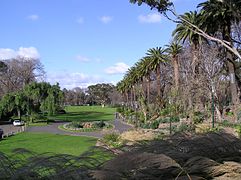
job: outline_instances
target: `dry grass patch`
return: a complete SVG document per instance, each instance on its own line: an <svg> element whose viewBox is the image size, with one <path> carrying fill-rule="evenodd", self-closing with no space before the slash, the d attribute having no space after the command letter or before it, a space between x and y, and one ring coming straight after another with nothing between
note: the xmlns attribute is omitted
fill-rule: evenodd
<svg viewBox="0 0 241 180"><path fill-rule="evenodd" d="M125 141L130 141L135 142L147 140L151 140L155 139L156 135L157 134L151 131L137 130L133 130L125 132L120 135L120 138Z"/></svg>

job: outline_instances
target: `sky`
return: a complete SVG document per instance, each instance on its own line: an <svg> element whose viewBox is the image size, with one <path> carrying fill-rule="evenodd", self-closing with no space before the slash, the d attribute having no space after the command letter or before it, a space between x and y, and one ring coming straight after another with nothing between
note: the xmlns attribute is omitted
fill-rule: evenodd
<svg viewBox="0 0 241 180"><path fill-rule="evenodd" d="M85 0L0 0L0 21L1 25L0 32L0 60L19 56L39 58L46 72L46 81L52 84L59 82L61 88L71 89L75 87L79 87L84 88L92 84L101 83L111 83L115 84L122 79L125 72L135 63L144 56L148 49L155 47L162 47L172 41L171 35L176 26L176 24L168 20L145 5L139 6L129 3L129 0L93 0L89 1ZM196 10L196 6L204 0L173 0L178 15L191 10Z"/></svg>

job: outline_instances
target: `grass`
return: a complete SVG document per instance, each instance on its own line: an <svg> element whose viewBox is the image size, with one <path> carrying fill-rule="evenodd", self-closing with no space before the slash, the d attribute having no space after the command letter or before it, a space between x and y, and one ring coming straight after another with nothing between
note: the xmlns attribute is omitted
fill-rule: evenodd
<svg viewBox="0 0 241 180"><path fill-rule="evenodd" d="M40 154L48 152L58 154L66 154L78 156L83 153L87 151L90 147L95 145L96 141L96 139L95 138L74 136L60 135L41 133L29 133L25 132L8 138L1 141L0 142L0 152L2 152L6 154L11 155L14 149L23 148L37 154Z"/></svg>
<svg viewBox="0 0 241 180"><path fill-rule="evenodd" d="M80 121L84 122L91 121L101 121L99 120L107 121L114 120L115 116L116 109L115 108L105 107L102 108L101 106L69 106L65 108L65 109L67 113L65 114L61 114L50 117L49 118L49 119L54 120L73 121Z"/></svg>

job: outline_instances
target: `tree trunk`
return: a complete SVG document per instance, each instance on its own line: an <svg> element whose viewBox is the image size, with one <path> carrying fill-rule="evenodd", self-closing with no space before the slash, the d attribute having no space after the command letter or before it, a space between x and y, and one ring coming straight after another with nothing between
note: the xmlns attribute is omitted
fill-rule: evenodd
<svg viewBox="0 0 241 180"><path fill-rule="evenodd" d="M173 59L173 63L174 73L174 77L175 87L178 92L179 86L179 67L178 60L178 56L174 56Z"/></svg>
<svg viewBox="0 0 241 180"><path fill-rule="evenodd" d="M234 116L236 122L237 120L237 107L239 103L238 91L237 84L235 77L235 65L233 59L233 57L230 51L228 49L227 51L227 63L228 69L230 80L230 86L231 96L233 108ZM223 29L223 36L224 40L228 41L233 47L233 43L231 37L231 23L228 23Z"/></svg>
<svg viewBox="0 0 241 180"><path fill-rule="evenodd" d="M230 87L232 102L233 105L237 105L239 101L238 99L237 86L235 76L234 64L228 60L227 64L228 66L229 75L230 79ZM228 58L229 60L232 56L229 52L228 54Z"/></svg>
<svg viewBox="0 0 241 180"><path fill-rule="evenodd" d="M156 72L157 80L156 78L157 89L158 101L160 101L161 95L161 81L160 83L161 77L160 79L161 74L160 70L160 66L159 64L156 70Z"/></svg>
<svg viewBox="0 0 241 180"><path fill-rule="evenodd" d="M147 103L149 106L150 102L150 78L148 75L147 80Z"/></svg>
<svg viewBox="0 0 241 180"><path fill-rule="evenodd" d="M18 116L18 117L21 121L21 110L19 109L17 110Z"/></svg>

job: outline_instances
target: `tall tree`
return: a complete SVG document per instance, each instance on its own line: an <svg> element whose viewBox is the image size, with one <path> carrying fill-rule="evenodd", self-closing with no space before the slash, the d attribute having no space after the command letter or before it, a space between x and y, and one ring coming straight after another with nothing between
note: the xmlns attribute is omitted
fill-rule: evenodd
<svg viewBox="0 0 241 180"><path fill-rule="evenodd" d="M197 67L196 66L198 62L198 59L199 49L202 38L199 34L195 33L195 28L190 28L187 23L183 22L179 22L181 23L178 23L176 28L173 32L173 37L174 35L175 40L184 42L186 41L190 42L190 43L192 47L193 57L192 68L194 74L195 72ZM201 20L200 15L196 12L198 11L191 11L180 16L184 19L198 27L200 27Z"/></svg>
<svg viewBox="0 0 241 180"><path fill-rule="evenodd" d="M166 62L167 58L167 55L165 54L166 50L160 47L155 47L157 48L152 48L147 51L146 55L148 55L145 57L149 59L149 66L151 70L155 71L156 75L157 91L157 96L158 101L159 101L162 95L161 94L161 75L160 64Z"/></svg>
<svg viewBox="0 0 241 180"><path fill-rule="evenodd" d="M178 62L179 55L182 51L182 46L179 44L173 41L170 45L167 45L167 51L171 56L174 72L174 77L175 87L178 92L179 86L179 81L180 77L179 70L179 60Z"/></svg>
<svg viewBox="0 0 241 180"><path fill-rule="evenodd" d="M231 27L232 29L232 24L237 22L240 23L240 17L237 17L235 12L233 12L234 8L240 11L241 7L240 2L238 4L236 0L209 0L207 1L199 4L198 7L202 7L201 12L204 18L203 25L208 32L215 35L216 32L221 32L223 40L227 42L232 46L233 46L232 36ZM240 101L238 96L238 92L237 83L235 77L235 61L236 57L234 57L232 53L227 48L226 53L227 60L226 63L228 68L230 79L230 89L232 97L232 103L235 107Z"/></svg>

